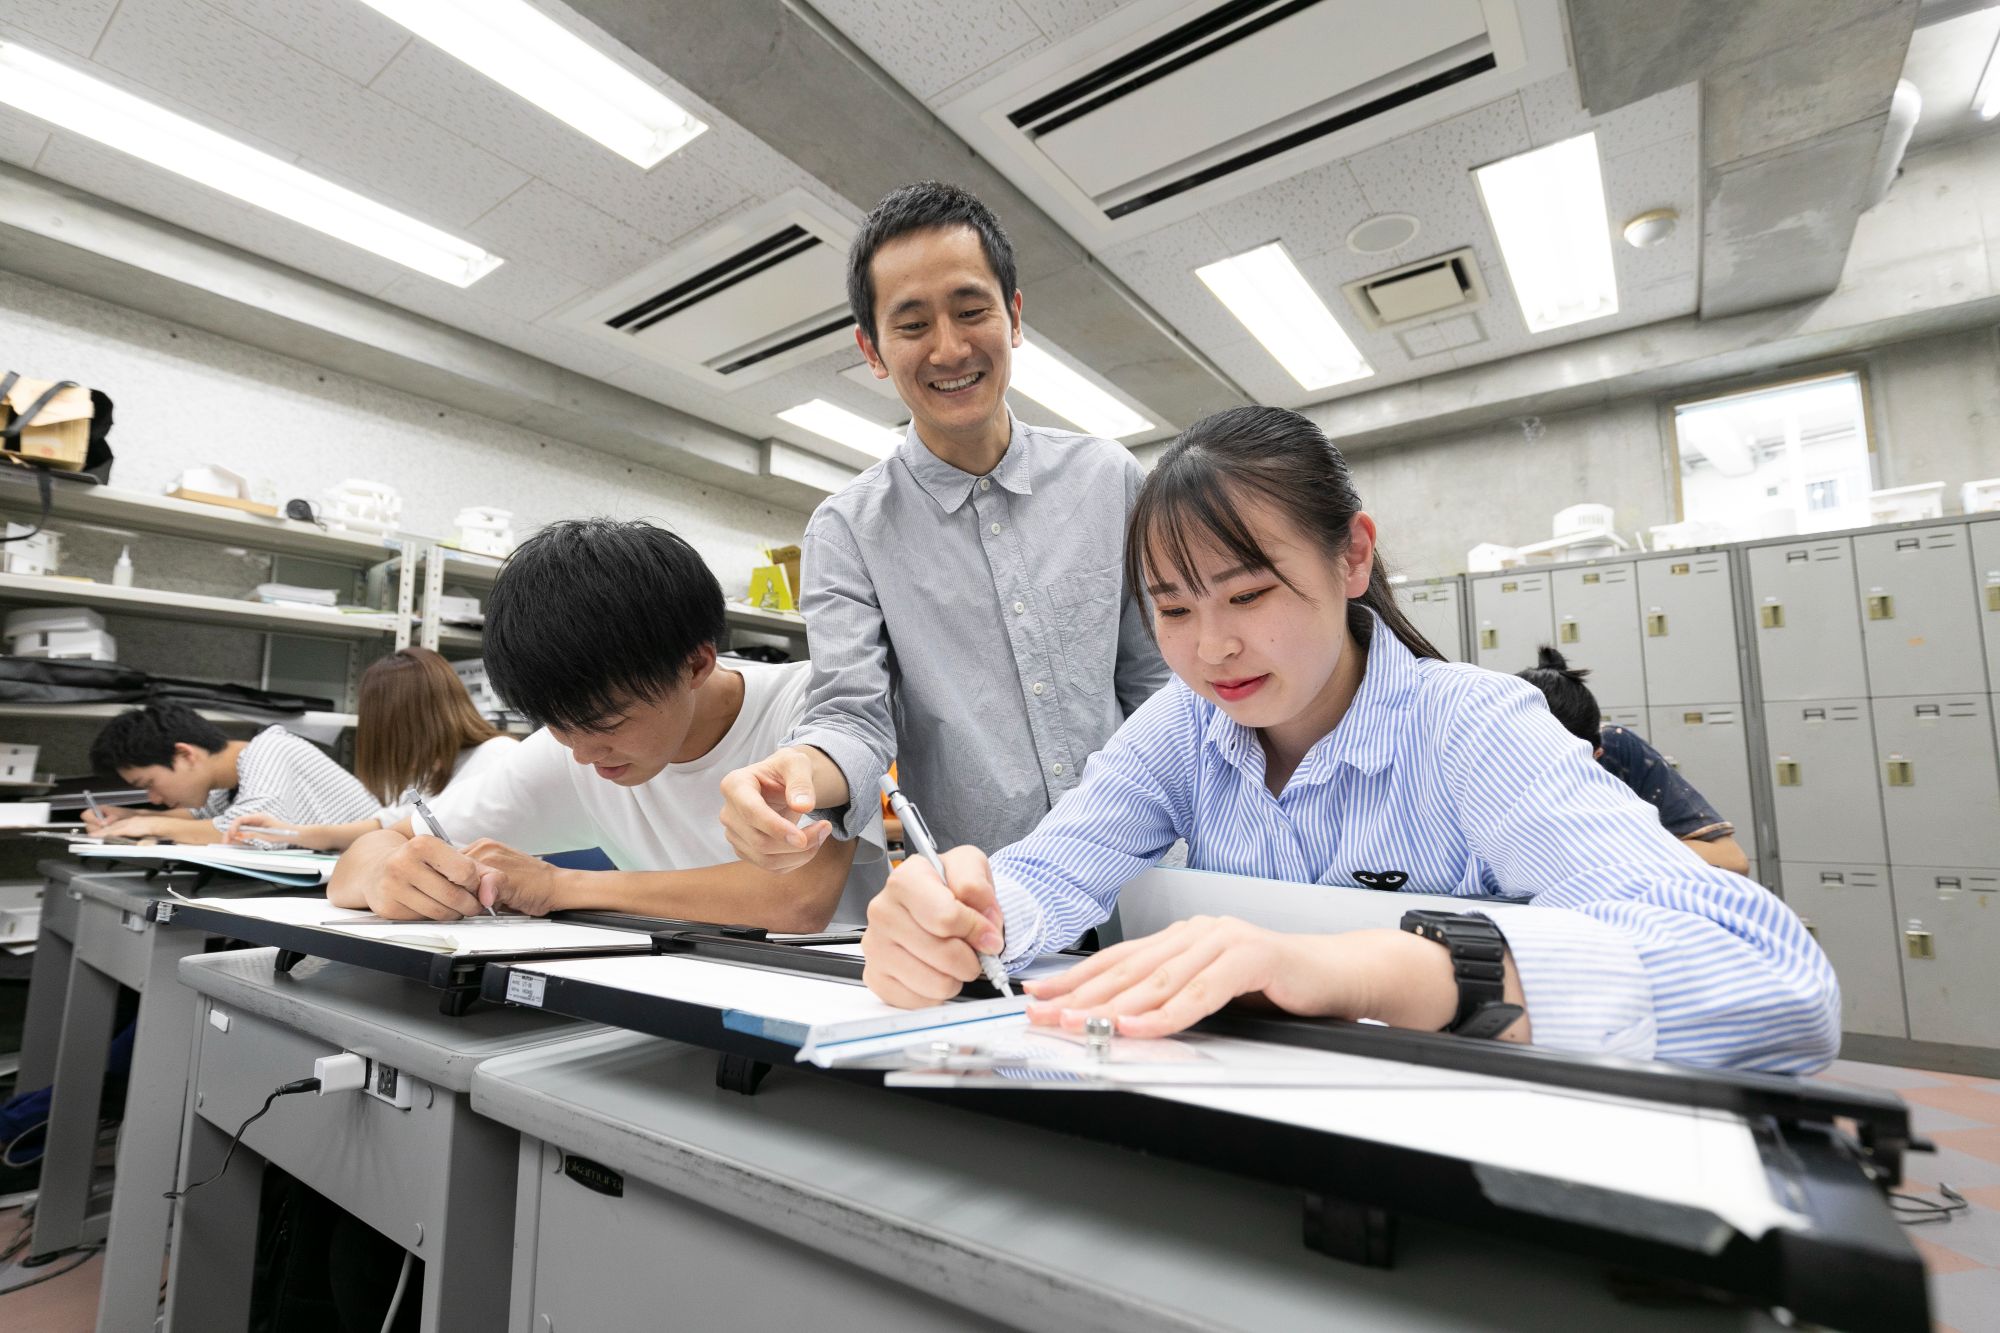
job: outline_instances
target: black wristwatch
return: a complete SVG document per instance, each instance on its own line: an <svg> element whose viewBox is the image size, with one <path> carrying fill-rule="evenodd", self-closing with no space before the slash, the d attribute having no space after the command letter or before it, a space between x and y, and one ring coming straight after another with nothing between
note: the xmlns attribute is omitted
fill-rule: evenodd
<svg viewBox="0 0 2000 1333"><path fill-rule="evenodd" d="M1522 1006L1505 1002L1505 938L1491 920L1483 914L1412 910L1401 918L1401 929L1445 946L1451 958L1459 997L1455 1018L1442 1030L1460 1036L1490 1039L1499 1035L1525 1012Z"/></svg>

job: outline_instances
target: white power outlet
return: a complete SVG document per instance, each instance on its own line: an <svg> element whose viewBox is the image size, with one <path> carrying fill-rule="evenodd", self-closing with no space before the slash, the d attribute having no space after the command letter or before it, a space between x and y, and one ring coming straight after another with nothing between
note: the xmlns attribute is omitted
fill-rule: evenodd
<svg viewBox="0 0 2000 1333"><path fill-rule="evenodd" d="M398 1068L378 1060L371 1063L368 1082L363 1090L369 1096L402 1110L410 1110L414 1104L419 1081L406 1075Z"/></svg>

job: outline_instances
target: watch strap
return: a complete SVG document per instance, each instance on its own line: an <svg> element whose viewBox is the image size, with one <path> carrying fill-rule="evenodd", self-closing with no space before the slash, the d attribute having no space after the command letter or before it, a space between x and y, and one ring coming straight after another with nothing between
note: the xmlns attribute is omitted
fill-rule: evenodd
<svg viewBox="0 0 2000 1333"><path fill-rule="evenodd" d="M1453 1019L1442 1031L1469 1037L1490 1039L1498 1036L1525 1012L1522 1006L1505 1002L1505 938L1491 919L1482 914L1413 910L1402 917L1401 928L1445 947L1451 958L1459 1000Z"/></svg>

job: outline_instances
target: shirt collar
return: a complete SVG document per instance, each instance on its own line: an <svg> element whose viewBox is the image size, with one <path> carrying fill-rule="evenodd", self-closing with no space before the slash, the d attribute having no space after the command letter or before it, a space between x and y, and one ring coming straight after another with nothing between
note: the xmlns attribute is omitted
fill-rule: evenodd
<svg viewBox="0 0 2000 1333"><path fill-rule="evenodd" d="M1409 705L1413 702L1420 684L1417 658L1372 611L1368 612L1373 626L1362 683L1341 722L1310 749L1296 772L1295 780L1322 781L1329 778L1334 765L1343 764L1365 774L1381 773L1393 762ZM1236 723L1220 708L1210 704L1212 711L1204 732L1204 742L1235 767L1244 770L1252 752L1260 750L1254 730ZM1256 767L1263 767L1260 752Z"/></svg>
<svg viewBox="0 0 2000 1333"><path fill-rule="evenodd" d="M946 513L955 513L963 504L980 478L940 459L919 438L913 421L906 429L905 439L895 455L905 466L917 482ZM1026 427L1016 419L1011 419L1009 446L989 476L994 483L1017 495L1032 494L1030 448L1031 440Z"/></svg>

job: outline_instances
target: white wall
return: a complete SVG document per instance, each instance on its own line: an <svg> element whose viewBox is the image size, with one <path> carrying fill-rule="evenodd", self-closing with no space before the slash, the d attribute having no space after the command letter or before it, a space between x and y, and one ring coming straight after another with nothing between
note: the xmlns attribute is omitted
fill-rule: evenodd
<svg viewBox="0 0 2000 1333"><path fill-rule="evenodd" d="M115 486L158 493L182 470L211 462L273 483L279 498L312 497L349 476L387 482L403 495L403 523L409 531L448 537L458 509L475 503L512 509L519 537L554 519L600 514L653 520L680 532L704 555L730 595L742 595L759 545L798 541L808 514L699 484L670 472L615 458L2 271L0 276L0 366L38 377L76 379L114 398Z"/></svg>

